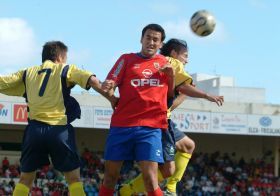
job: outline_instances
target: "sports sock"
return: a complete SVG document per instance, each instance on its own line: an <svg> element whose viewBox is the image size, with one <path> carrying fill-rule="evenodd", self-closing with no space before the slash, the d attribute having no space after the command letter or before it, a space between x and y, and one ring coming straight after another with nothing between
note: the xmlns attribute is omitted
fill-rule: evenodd
<svg viewBox="0 0 280 196"><path fill-rule="evenodd" d="M132 188L130 184L123 184L121 188L120 187L119 192L120 196L128 196L129 194L129 196L134 194L134 190Z"/></svg>
<svg viewBox="0 0 280 196"><path fill-rule="evenodd" d="M145 192L145 188L144 184L143 177L142 173L140 174L135 178L128 183L128 185L130 188L131 194L137 193L141 193Z"/></svg>
<svg viewBox="0 0 280 196"><path fill-rule="evenodd" d="M174 174L170 177L169 177L167 181L166 188L171 192L176 192L176 188L177 182L179 182L181 180L186 168L191 157L191 154L187 153L183 153L178 151L175 155L175 170Z"/></svg>
<svg viewBox="0 0 280 196"><path fill-rule="evenodd" d="M97 195L102 196L113 196L114 194L114 189L111 189L106 187L102 184L100 187L99 194Z"/></svg>
<svg viewBox="0 0 280 196"><path fill-rule="evenodd" d="M69 188L70 196L86 196L86 195L84 191L82 182L75 182L71 184L70 183Z"/></svg>
<svg viewBox="0 0 280 196"><path fill-rule="evenodd" d="M121 191L119 191L121 195L131 195L135 193L143 193L145 192L145 188L142 174L139 174L137 177L132 180L127 184L124 184L120 190ZM164 179L159 169L158 171L158 182L161 183Z"/></svg>
<svg viewBox="0 0 280 196"><path fill-rule="evenodd" d="M29 188L25 185L21 183L17 183L13 192L13 196L28 196L29 192Z"/></svg>
<svg viewBox="0 0 280 196"><path fill-rule="evenodd" d="M148 196L163 196L163 192L161 190L159 186L156 190L148 192Z"/></svg>

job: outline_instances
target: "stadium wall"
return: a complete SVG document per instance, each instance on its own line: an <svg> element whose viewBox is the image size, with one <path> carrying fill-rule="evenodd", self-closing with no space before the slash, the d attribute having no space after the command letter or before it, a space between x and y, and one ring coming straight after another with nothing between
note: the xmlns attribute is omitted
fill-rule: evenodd
<svg viewBox="0 0 280 196"><path fill-rule="evenodd" d="M230 153L235 152L238 157L244 157L245 159L260 158L265 153L271 151L276 159L275 162L278 176L279 160L279 155L280 105L252 103L235 103L225 102L223 107L217 107L216 104L199 99L187 99L174 113L178 116L185 115L183 119L179 119L178 124L179 128L187 133L196 143L196 152L212 152L219 151L222 153ZM81 151L86 147L95 151L103 151L108 130L110 115L110 103L101 96L84 93L75 96L82 106L84 119L75 122L77 142L78 147ZM262 127L258 132L244 133L242 128L238 129L240 133L226 127L220 127L213 132L214 126L199 122L197 125L193 121L193 129L185 126L191 123L183 121L189 115L202 118L212 116L213 124L213 116L219 120L224 116L229 116L233 119L237 119L242 121L242 118L248 119L250 117L267 116L276 122L272 132L261 132ZM0 116L0 142L5 143L20 143L23 135L24 126L25 122L9 123L5 123L5 118ZM14 103L24 104L24 99L15 97L10 97L0 94L0 103L11 104L11 108ZM96 109L101 108L102 116L101 120L105 120L100 124L94 124L94 129L91 124L98 114ZM1 115L6 114L3 109ZM14 114L14 118L18 116ZM203 128L208 127L204 131Z"/></svg>

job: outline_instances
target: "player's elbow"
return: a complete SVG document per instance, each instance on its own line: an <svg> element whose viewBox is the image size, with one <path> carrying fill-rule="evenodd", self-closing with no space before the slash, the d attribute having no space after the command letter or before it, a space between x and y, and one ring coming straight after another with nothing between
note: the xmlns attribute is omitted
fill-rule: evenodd
<svg viewBox="0 0 280 196"><path fill-rule="evenodd" d="M191 90L191 86L189 85L184 84L179 86L176 88L176 90L185 95L190 96L190 93L189 93Z"/></svg>

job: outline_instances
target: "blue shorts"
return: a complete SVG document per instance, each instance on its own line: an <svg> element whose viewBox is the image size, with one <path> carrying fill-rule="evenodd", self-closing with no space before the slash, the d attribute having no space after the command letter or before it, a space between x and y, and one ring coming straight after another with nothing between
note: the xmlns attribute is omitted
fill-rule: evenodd
<svg viewBox="0 0 280 196"><path fill-rule="evenodd" d="M118 161L132 160L141 161L152 161L161 163L163 162L161 138L162 130L158 128L136 126L134 127L111 127L109 133L106 143L105 152L105 160Z"/></svg>
<svg viewBox="0 0 280 196"><path fill-rule="evenodd" d="M162 137L162 141L163 155L164 161L174 161L176 148L174 136L174 134L172 130L172 127L170 127L170 124L168 120L168 130L164 131L163 130Z"/></svg>
<svg viewBox="0 0 280 196"><path fill-rule="evenodd" d="M182 138L186 136L184 132L180 131L176 126L176 125L173 121L169 119L168 122L169 126L169 130L173 132L175 142L177 142L182 139Z"/></svg>
<svg viewBox="0 0 280 196"><path fill-rule="evenodd" d="M162 133L162 139L163 153L164 161L174 161L176 149L176 142L182 139L185 135L184 133L177 129L175 125L172 120L169 119L168 122L168 130L167 130Z"/></svg>
<svg viewBox="0 0 280 196"><path fill-rule="evenodd" d="M77 151L75 139L75 134L74 129L71 124L65 125L50 125L36 121L30 121L25 130L22 146L22 152L20 162L20 167L22 172L32 172L45 165L50 164L49 155L52 163L56 169L62 172L66 172L71 171L80 167L80 160Z"/></svg>

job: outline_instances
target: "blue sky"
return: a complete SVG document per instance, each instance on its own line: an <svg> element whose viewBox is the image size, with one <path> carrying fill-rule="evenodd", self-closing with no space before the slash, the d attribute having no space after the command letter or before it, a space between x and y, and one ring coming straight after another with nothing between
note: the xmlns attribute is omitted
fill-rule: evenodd
<svg viewBox="0 0 280 196"><path fill-rule="evenodd" d="M280 27L279 23L280 13L280 1L274 0L233 0L229 1L217 0L143 0L139 1L127 0L96 1L90 0L50 0L46 1L32 0L0 0L0 74L6 74L41 62L41 50L44 43L50 40L61 40L69 46L69 62L96 73L101 80L105 78L107 73L121 53L137 52L141 49L140 40L141 30L148 23L158 23L166 29L167 39L174 37L184 39L188 42L190 51L187 69L189 73L199 73L214 74L234 77L236 86L247 87L266 88L266 103L280 104L280 70L279 66L280 48ZM198 37L191 33L189 26L189 20L194 12L205 8L215 16L217 24L213 34L205 38Z"/></svg>

